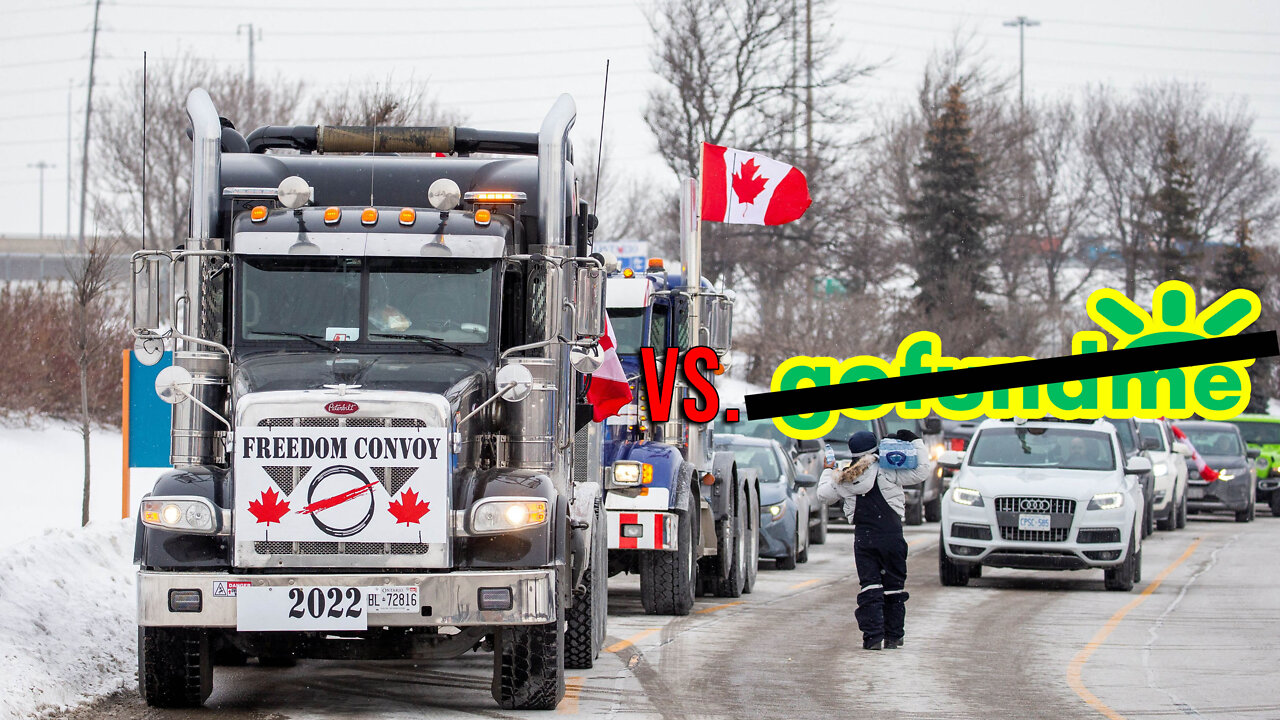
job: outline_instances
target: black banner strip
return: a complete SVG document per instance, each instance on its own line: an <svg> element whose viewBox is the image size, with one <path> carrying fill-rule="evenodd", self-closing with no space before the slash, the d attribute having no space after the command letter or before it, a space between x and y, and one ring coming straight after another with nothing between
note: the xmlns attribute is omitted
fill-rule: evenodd
<svg viewBox="0 0 1280 720"><path fill-rule="evenodd" d="M1094 378L1109 377L1278 356L1280 351L1275 330L1239 335L1163 344L1143 347L1008 363L988 366L748 395L744 398L747 415L752 420L897 403L1006 389L1029 387Z"/></svg>

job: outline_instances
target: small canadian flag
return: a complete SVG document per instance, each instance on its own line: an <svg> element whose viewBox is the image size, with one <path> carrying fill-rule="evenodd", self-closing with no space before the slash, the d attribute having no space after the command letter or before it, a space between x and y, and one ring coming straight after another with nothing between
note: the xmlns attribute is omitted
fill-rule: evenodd
<svg viewBox="0 0 1280 720"><path fill-rule="evenodd" d="M702 190L701 213L703 221L737 224L780 225L799 219L812 204L805 176L795 167L752 152L703 143L701 175Z"/></svg>

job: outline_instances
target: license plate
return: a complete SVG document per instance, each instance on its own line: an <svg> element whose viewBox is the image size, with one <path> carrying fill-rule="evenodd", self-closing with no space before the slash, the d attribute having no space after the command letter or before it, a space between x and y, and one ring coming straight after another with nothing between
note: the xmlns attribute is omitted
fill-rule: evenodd
<svg viewBox="0 0 1280 720"><path fill-rule="evenodd" d="M420 609L419 586L380 586L364 588L367 612L372 614L387 613L418 613Z"/></svg>
<svg viewBox="0 0 1280 720"><path fill-rule="evenodd" d="M1202 486L1187 486L1187 498L1194 500L1203 499L1205 495L1205 488Z"/></svg>
<svg viewBox="0 0 1280 720"><path fill-rule="evenodd" d="M1049 515L1035 514L1020 514L1018 518L1018 529L1030 531L1047 531L1051 529L1051 519Z"/></svg>
<svg viewBox="0 0 1280 720"><path fill-rule="evenodd" d="M365 588L345 586L267 587L253 586L239 588L237 594L237 631L311 631L366 630L368 626L368 602Z"/></svg>

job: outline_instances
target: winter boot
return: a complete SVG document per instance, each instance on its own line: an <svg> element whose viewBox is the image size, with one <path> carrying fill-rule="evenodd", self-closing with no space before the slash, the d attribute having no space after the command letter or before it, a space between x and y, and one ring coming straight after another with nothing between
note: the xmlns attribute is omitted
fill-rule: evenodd
<svg viewBox="0 0 1280 720"><path fill-rule="evenodd" d="M881 650L886 646L886 642L883 640L864 640L864 650L872 650L876 651Z"/></svg>
<svg viewBox="0 0 1280 720"><path fill-rule="evenodd" d="M903 646L904 642L903 638L890 638L886 637L884 641L884 649L897 649Z"/></svg>

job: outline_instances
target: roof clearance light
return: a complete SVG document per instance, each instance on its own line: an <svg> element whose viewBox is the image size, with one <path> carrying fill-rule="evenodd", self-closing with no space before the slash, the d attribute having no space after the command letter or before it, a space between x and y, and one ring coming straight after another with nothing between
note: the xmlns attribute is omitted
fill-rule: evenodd
<svg viewBox="0 0 1280 720"><path fill-rule="evenodd" d="M486 226L491 222L491 214L490 210L481 208L475 211L474 216L475 225Z"/></svg>
<svg viewBox="0 0 1280 720"><path fill-rule="evenodd" d="M527 201L527 196L525 192L502 191L474 191L465 193L463 197L464 201L480 204L518 204Z"/></svg>
<svg viewBox="0 0 1280 720"><path fill-rule="evenodd" d="M341 217L341 210L337 207L329 207L325 210L323 218L325 224L330 225L338 223Z"/></svg>
<svg viewBox="0 0 1280 720"><path fill-rule="evenodd" d="M649 258L648 265L648 270L652 271L655 270L660 271L664 270L664 262L662 258L659 257Z"/></svg>
<svg viewBox="0 0 1280 720"><path fill-rule="evenodd" d="M399 214L399 223L404 226L412 226L416 219L416 212L411 208L403 208Z"/></svg>
<svg viewBox="0 0 1280 720"><path fill-rule="evenodd" d="M362 211L361 218L362 224L367 226L376 224L378 217L378 211L374 208L367 208Z"/></svg>
<svg viewBox="0 0 1280 720"><path fill-rule="evenodd" d="M266 206L259 205L252 208L250 215L251 220L254 222L264 222L268 213Z"/></svg>
<svg viewBox="0 0 1280 720"><path fill-rule="evenodd" d="M629 268L625 268L622 273L625 278L632 278L635 274L633 269Z"/></svg>

